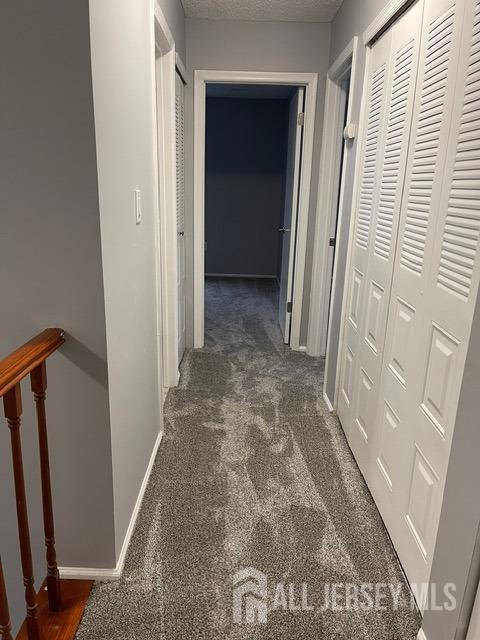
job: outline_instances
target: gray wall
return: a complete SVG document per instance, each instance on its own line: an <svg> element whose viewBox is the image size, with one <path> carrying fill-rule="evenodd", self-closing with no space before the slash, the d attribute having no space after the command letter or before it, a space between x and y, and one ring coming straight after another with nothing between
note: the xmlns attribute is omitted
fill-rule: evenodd
<svg viewBox="0 0 480 640"><path fill-rule="evenodd" d="M40 3L17 0L2 4L0 44L0 137L0 208L2 219L0 238L0 271L1 311L0 353L2 357L47 326L62 326L68 333L66 345L49 361L47 403L59 562L67 566L107 567L115 565L114 524L104 302L97 185L87 0L45 0ZM0 427L0 553L4 561L13 620L16 627L24 616L23 589L17 547L16 519L7 426ZM30 508L30 521L38 587L46 573L39 489L38 451L31 394L24 384L24 422L22 432Z"/></svg>
<svg viewBox="0 0 480 640"><path fill-rule="evenodd" d="M190 75L197 69L219 69L223 70L315 72L319 74L312 181L310 204L307 255L307 265L312 263L314 221L317 202L317 191L323 117L325 82L330 46L330 25L315 23L230 21L186 19L187 47L187 67ZM193 234L193 89L191 81L187 87L186 104L187 134L187 153L186 174L187 186L186 203L187 207L186 220L187 255L189 260L187 267L187 286L191 294L193 286L192 242ZM304 307L302 315L301 343L305 344L308 322L308 313L311 279L307 268L304 290ZM188 341L192 343L192 325L188 329ZM192 308L187 308L187 318L192 317Z"/></svg>
<svg viewBox="0 0 480 640"><path fill-rule="evenodd" d="M153 44L149 2L95 3L90 33L88 0L29 2L19 0L2 4L0 19L0 209L2 217L0 291L2 300L0 358L47 326L61 326L67 331L67 344L49 360L47 402L59 564L63 566L114 568L160 423L158 390L155 313L156 284L153 275L153 143L150 130L153 114ZM14 628L25 616L7 426L0 430L0 552L4 565ZM24 383L24 424L22 433L37 588L45 573L37 445L31 393ZM179 0L160 0L181 54L185 55L184 13ZM134 236L129 223L134 216L130 189L141 186L144 196L144 223ZM96 48L94 55L95 73L100 85L93 105L90 35ZM102 182L100 211L97 178L97 151ZM141 317L130 310L133 305L143 309ZM112 95L101 95L106 86Z"/></svg>
<svg viewBox="0 0 480 640"><path fill-rule="evenodd" d="M361 41L364 31L387 4L388 0L344 0L331 25L331 37L330 60L332 63L339 55L355 35L359 36ZM364 49L363 44L360 48Z"/></svg>
<svg viewBox="0 0 480 640"><path fill-rule="evenodd" d="M181 0L157 0L163 12L172 34L175 41L175 48L181 57L184 64L186 64L186 44L185 21L185 15Z"/></svg>
<svg viewBox="0 0 480 640"><path fill-rule="evenodd" d="M90 1L93 88L99 183L99 196L109 381L109 397L113 466L116 556L118 560L132 514L161 426L160 342L157 307L160 284L157 280L156 233L157 197L156 138L154 134L155 105L154 40L150 0L124 0L121 4ZM175 39L183 41L181 5L178 0L174 23L170 25ZM136 226L134 202L135 189L141 189L142 221ZM160 2L161 8L170 8L166 16L173 14L172 3Z"/></svg>
<svg viewBox="0 0 480 640"><path fill-rule="evenodd" d="M205 237L207 244L205 267L206 273L244 274L276 276L280 236L278 229L283 218L285 173L288 126L288 100L208 98L206 117L206 146Z"/></svg>

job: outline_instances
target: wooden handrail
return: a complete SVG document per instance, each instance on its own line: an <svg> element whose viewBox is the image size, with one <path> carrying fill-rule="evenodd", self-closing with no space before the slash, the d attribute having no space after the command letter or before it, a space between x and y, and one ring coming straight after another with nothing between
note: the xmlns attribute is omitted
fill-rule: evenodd
<svg viewBox="0 0 480 640"><path fill-rule="evenodd" d="M48 328L43 331L2 360L0 360L0 397L2 397L39 365L43 362L63 344L65 340L64 335L64 330L59 328Z"/></svg>

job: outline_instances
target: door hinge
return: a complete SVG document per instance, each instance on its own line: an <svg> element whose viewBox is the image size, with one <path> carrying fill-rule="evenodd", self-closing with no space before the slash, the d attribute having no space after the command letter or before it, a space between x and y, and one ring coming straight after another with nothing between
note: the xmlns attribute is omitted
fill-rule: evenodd
<svg viewBox="0 0 480 640"><path fill-rule="evenodd" d="M292 311L292 302L287 302L286 308L287 312L287 313L291 313Z"/></svg>
<svg viewBox="0 0 480 640"><path fill-rule="evenodd" d="M329 241L329 246L334 247L336 246L336 238L330 238Z"/></svg>
<svg viewBox="0 0 480 640"><path fill-rule="evenodd" d="M304 126L305 119L305 115L304 112L302 112L298 114L298 125L300 126Z"/></svg>

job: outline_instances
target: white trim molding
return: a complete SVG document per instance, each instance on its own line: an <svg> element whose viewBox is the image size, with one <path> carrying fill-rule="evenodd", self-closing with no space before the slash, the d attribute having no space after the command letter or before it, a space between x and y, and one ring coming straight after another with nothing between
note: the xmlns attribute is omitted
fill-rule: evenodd
<svg viewBox="0 0 480 640"><path fill-rule="evenodd" d="M328 78L335 81L342 77L350 68L352 64L352 60L358 46L358 38L356 35L347 45L330 67L328 71Z"/></svg>
<svg viewBox="0 0 480 640"><path fill-rule="evenodd" d="M345 98L341 83L350 72L351 87L347 109L347 122L351 122L352 106L357 96L353 94L357 89L354 82L358 57L359 40L355 36L329 69L327 76L319 182L314 242L312 276L307 344L307 352L313 356L324 356L327 352L327 335L329 302L331 293L331 250L329 244L331 232L334 228L338 209L339 215L337 235L343 231L349 232L342 227L342 211L343 191L339 194L339 185L342 171L346 168L339 165L342 151L339 139L343 125L342 102ZM345 166L347 153L343 157Z"/></svg>
<svg viewBox="0 0 480 640"><path fill-rule="evenodd" d="M156 220L157 268L157 286L161 302L159 306L158 339L161 345L162 363L162 389L159 396L163 394L163 390L177 385L179 364L178 359L178 308L177 263L176 194L176 155L175 78L177 57L175 50L175 43L164 15L157 1L155 0L154 11L154 28L156 52L154 85L156 89L153 102L155 128L153 135L157 142L157 151L154 163L157 185L157 212Z"/></svg>
<svg viewBox="0 0 480 640"><path fill-rule="evenodd" d="M107 581L116 580L120 578L123 572L125 561L129 546L135 527L136 523L153 468L158 450L162 441L163 433L159 433L153 448L150 458L137 498L124 539L120 553L115 567L111 568L93 568L71 567L59 567L60 577L66 579L87 579L101 581Z"/></svg>
<svg viewBox="0 0 480 640"><path fill-rule="evenodd" d="M322 393L323 399L327 407L329 412L332 413L334 412L334 408L332 404L325 391L324 389Z"/></svg>
<svg viewBox="0 0 480 640"><path fill-rule="evenodd" d="M397 13L401 11L404 6L408 4L411 0L390 0L363 33L363 44L368 46L371 42L380 32L394 17Z"/></svg>
<svg viewBox="0 0 480 640"><path fill-rule="evenodd" d="M118 580L121 576L120 570L115 567L110 569L96 568L68 567L59 567L60 579L85 580L91 580L103 582Z"/></svg>
<svg viewBox="0 0 480 640"><path fill-rule="evenodd" d="M206 84L210 83L306 86L306 97L303 147L295 261L290 347L298 351L300 347L300 332L304 282L307 235L314 134L316 100L318 75L313 73L252 72L232 71L197 70L194 77L194 201L193 205L194 229L194 254L193 258L194 274L193 314L194 326L194 348L201 348L204 343L204 275L205 179L205 127L206 105Z"/></svg>
<svg viewBox="0 0 480 640"><path fill-rule="evenodd" d="M187 74L186 67L179 53L177 52L176 51L175 58L176 70L177 70L185 86L186 84L187 86Z"/></svg>
<svg viewBox="0 0 480 640"><path fill-rule="evenodd" d="M154 6L155 28L155 41L161 52L166 53L175 47L175 42L163 12L158 1L159 0L155 0Z"/></svg>

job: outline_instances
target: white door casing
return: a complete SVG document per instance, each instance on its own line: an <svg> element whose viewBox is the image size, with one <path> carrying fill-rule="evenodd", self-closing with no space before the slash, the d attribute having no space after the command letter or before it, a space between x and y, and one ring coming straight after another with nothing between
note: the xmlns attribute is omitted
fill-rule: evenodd
<svg viewBox="0 0 480 640"><path fill-rule="evenodd" d="M301 351L300 335L303 301L305 266L308 231L308 221L315 121L315 111L317 87L317 73L228 71L210 70L196 70L194 74L194 137L193 154L194 158L193 189L193 342L194 348L201 348L204 342L204 261L205 187L205 139L206 85L211 82L216 83L276 85L286 85L305 88L305 111L303 135L303 146L296 239L293 298L290 337L290 348Z"/></svg>
<svg viewBox="0 0 480 640"><path fill-rule="evenodd" d="M176 193L175 88L175 52L173 39L165 42L159 36L159 43L166 48L156 60L156 103L158 171L159 237L158 251L161 261L159 268L159 280L161 284L161 322L159 328L162 343L163 385L163 393L165 397L167 389L178 384L178 311L177 262Z"/></svg>
<svg viewBox="0 0 480 640"><path fill-rule="evenodd" d="M347 254L349 224L345 188L346 178L353 148L352 141L345 138L345 128L350 123L352 83L352 66L349 65L348 73L337 86L336 91L338 97L337 126L339 130L335 139L336 146L335 161L332 168L333 180L332 187L338 185L335 198L330 200L335 207L330 216L330 232L328 238L328 252L325 261L326 271L324 275L325 289L323 309L321 353L325 353L325 369L323 387L323 397L330 411L335 411L337 404L336 384L340 337L343 290L345 282L345 270ZM327 87L327 94L333 85L333 81L329 80Z"/></svg>
<svg viewBox="0 0 480 640"><path fill-rule="evenodd" d="M176 145L176 214L177 240L177 279L178 301L178 363L180 363L184 354L186 339L186 288L185 249L185 89L183 80L177 71L175 81Z"/></svg>
<svg viewBox="0 0 480 640"><path fill-rule="evenodd" d="M292 97L289 104L289 123L284 211L282 227L278 230L282 233L282 255L280 281L279 308L279 321L285 344L290 343L291 306L293 297L293 280L295 256L296 229L298 212L300 171L302 147L302 129L301 120L304 108L304 88L299 88Z"/></svg>
<svg viewBox="0 0 480 640"><path fill-rule="evenodd" d="M337 374L342 340L341 322L344 287L347 280L345 276L350 232L352 200L354 192L351 182L356 167L357 145L354 141L357 136L357 127L354 121L354 109L362 93L362 80L359 73L361 50L359 39L356 35L334 61L327 74L318 192L314 239L307 346L307 354L314 356L326 355L325 376L323 388L323 397L330 410L336 410L338 394ZM348 141L345 137L345 117L348 125ZM328 225L332 228L330 236L325 232ZM335 247L329 242L335 236Z"/></svg>
<svg viewBox="0 0 480 640"><path fill-rule="evenodd" d="M339 415L355 456L376 501L411 584L428 583L439 520L459 394L480 274L479 241L480 229L480 0L417 0L369 50L363 111L364 142L357 169L357 202L354 212L356 219L350 253L350 278L344 306L344 340L340 376Z"/></svg>

